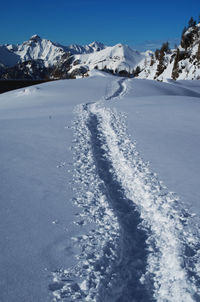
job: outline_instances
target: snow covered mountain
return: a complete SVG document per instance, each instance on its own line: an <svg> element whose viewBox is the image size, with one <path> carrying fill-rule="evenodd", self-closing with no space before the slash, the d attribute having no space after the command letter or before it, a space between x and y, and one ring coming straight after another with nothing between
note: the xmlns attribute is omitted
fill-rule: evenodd
<svg viewBox="0 0 200 302"><path fill-rule="evenodd" d="M102 43L94 42L90 44L85 46L77 45L64 46L46 39L42 39L37 35L33 35L29 40L19 45L8 45L6 46L8 50L18 56L18 60L22 62L32 60L43 60L46 66L50 66L54 65L62 58L63 54L68 53L75 54L90 53L104 49L106 47Z"/></svg>
<svg viewBox="0 0 200 302"><path fill-rule="evenodd" d="M106 46L98 41L85 46L77 45L63 46L46 39L41 39L38 35L34 35L27 41L18 45L9 45L1 46L0 53L0 64L7 69L1 72L1 77L5 79L10 79L23 77L23 65L26 70L24 73L24 78L31 78L31 77L35 79L42 78L44 73L50 78L64 78L81 76L91 70L95 68L106 70L108 70L114 73L124 72L128 73L133 72L134 68L146 55L133 50L126 45L118 44L114 46ZM40 67L44 70L46 68L45 72L40 73L40 68L37 70L31 67L38 65L32 61L40 62ZM27 70L28 66L30 67L29 73Z"/></svg>
<svg viewBox="0 0 200 302"><path fill-rule="evenodd" d="M178 80L188 79L192 80L196 79L200 79L200 23L189 28L183 32L180 45L175 49L170 50L165 42L159 51L158 50L153 54L142 61L138 66L140 72L138 76L139 78L154 79L161 81L165 81L168 79Z"/></svg>
<svg viewBox="0 0 200 302"><path fill-rule="evenodd" d="M11 52L19 56L19 61L22 62L32 60L37 60L39 59L44 61L45 66L48 66L56 64L57 62L62 56L65 52L63 48L64 47L58 46L49 40L45 39L41 39L38 35L33 35L29 40L19 45L7 45L7 49Z"/></svg>
<svg viewBox="0 0 200 302"><path fill-rule="evenodd" d="M114 46L106 47L99 51L95 51L92 53L82 54L78 54L74 56L74 62L72 70L81 66L85 66L89 70L95 69L94 68L102 70L111 70L116 73L120 71L125 70L130 73L133 69L145 56L137 51L132 50L128 45L118 44Z"/></svg>

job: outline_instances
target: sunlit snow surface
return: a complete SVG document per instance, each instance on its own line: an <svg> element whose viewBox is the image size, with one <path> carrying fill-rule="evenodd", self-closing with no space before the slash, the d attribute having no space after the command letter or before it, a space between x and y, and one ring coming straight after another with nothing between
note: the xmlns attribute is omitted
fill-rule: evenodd
<svg viewBox="0 0 200 302"><path fill-rule="evenodd" d="M0 96L1 190L1 246L3 247L0 258L1 272L1 285L0 297L2 302L7 301L115 301L163 301L200 301L199 284L200 279L199 246L199 206L200 188L199 183L200 155L198 151L200 143L200 90L198 82L159 83L152 81L123 79L96 72L88 79L69 81L60 81L23 89Z"/></svg>

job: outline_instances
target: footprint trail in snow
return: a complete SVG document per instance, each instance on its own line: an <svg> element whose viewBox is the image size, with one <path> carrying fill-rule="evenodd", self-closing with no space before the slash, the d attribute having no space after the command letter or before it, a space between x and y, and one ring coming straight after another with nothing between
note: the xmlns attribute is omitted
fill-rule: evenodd
<svg viewBox="0 0 200 302"><path fill-rule="evenodd" d="M126 90L126 80L122 79L117 82L118 86L110 95L98 102L79 105L76 109L77 118L73 126L75 135L74 146L74 157L75 167L74 180L78 185L74 203L81 207L80 221L94 223L95 227L87 234L73 238L74 244L82 248L77 258L77 266L53 272L53 280L56 287L52 290L55 301L66 301L133 302L137 301L180 302L200 301L200 288L199 235L190 225L192 219L190 214L183 208L177 196L169 191L141 158L134 143L130 139L126 126L125 116L105 106L108 101L122 96Z"/></svg>

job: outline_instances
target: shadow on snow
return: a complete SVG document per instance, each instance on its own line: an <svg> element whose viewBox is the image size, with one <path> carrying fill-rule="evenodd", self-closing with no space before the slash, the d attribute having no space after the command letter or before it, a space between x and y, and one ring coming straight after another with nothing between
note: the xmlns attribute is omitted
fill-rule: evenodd
<svg viewBox="0 0 200 302"><path fill-rule="evenodd" d="M108 287L107 285L109 277L102 281L102 282L99 294L100 294L99 301L104 302L108 301L123 302L138 301L142 302L153 301L152 285L150 283L146 286L141 283L140 279L145 272L145 270L147 263L147 248L146 243L147 235L144 230L140 229L139 227L141 220L140 216L135 207L133 201L126 198L123 187L121 185L116 179L112 171L112 164L106 156L106 152L103 148L103 142L98 130L98 118L92 113L88 123L88 127L91 133L91 140L94 160L95 160L97 172L100 178L103 182L102 189L105 195L107 196L109 203L118 219L120 227L120 240L117 253L118 257L117 261L113 264L112 270L115 274L115 278L111 281L111 285ZM108 247L107 247L104 252L105 260Z"/></svg>

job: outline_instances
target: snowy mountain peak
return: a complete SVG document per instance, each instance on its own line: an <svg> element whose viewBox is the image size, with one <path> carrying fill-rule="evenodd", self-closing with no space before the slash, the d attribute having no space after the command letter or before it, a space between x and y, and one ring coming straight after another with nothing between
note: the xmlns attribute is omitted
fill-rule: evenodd
<svg viewBox="0 0 200 302"><path fill-rule="evenodd" d="M21 62L23 62L31 60L43 60L45 65L45 66L49 66L53 65L58 62L58 60L62 57L65 52L64 49L60 46L58 46L49 40L45 39L43 39L39 36L37 35L33 35L29 40L19 45L14 46L16 47L11 47L7 46L7 50L8 49L14 53L19 56Z"/></svg>
<svg viewBox="0 0 200 302"><path fill-rule="evenodd" d="M119 43L115 45L120 48L126 46L121 43Z"/></svg>
<svg viewBox="0 0 200 302"><path fill-rule="evenodd" d="M41 41L42 40L40 36L36 34L32 36L31 36L29 40L37 42L37 41Z"/></svg>
<svg viewBox="0 0 200 302"><path fill-rule="evenodd" d="M95 41L91 43L87 46L94 48L93 49L97 51L101 50L105 48L105 45L104 44L100 42Z"/></svg>
<svg viewBox="0 0 200 302"><path fill-rule="evenodd" d="M80 69L82 65L88 70L96 69L105 70L109 70L113 72L113 73L117 73L122 71L127 72L132 72L135 66L143 59L144 55L140 54L140 53L135 51L126 45L120 44L112 46L104 46L104 48L100 50L92 51L94 52L85 53L74 55L75 60L70 72L74 72L75 70ZM98 45L92 43L87 47L96 46Z"/></svg>

